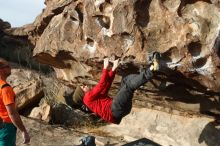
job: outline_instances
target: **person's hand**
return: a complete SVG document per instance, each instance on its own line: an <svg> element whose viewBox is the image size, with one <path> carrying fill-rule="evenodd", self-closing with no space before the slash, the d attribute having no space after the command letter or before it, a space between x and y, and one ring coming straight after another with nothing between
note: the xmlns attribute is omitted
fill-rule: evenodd
<svg viewBox="0 0 220 146"><path fill-rule="evenodd" d="M30 141L30 137L28 133L27 132L27 131L23 132L22 131L23 143L24 144L28 144Z"/></svg>
<svg viewBox="0 0 220 146"><path fill-rule="evenodd" d="M109 58L105 58L104 61L104 69L107 69L109 65Z"/></svg>
<svg viewBox="0 0 220 146"><path fill-rule="evenodd" d="M113 64L112 71L115 71L119 65L119 59L115 60L114 59Z"/></svg>

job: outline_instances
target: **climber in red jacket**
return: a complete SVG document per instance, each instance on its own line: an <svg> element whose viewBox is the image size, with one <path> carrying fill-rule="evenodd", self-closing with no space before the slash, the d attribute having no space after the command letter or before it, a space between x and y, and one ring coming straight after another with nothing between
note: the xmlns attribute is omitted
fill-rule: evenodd
<svg viewBox="0 0 220 146"><path fill-rule="evenodd" d="M122 79L121 86L117 94L114 98L112 98L108 96L108 92L111 86L115 76L115 72L119 64L119 60L117 60L113 61L113 66L111 70L109 71L107 70L109 65L109 59L107 58L105 59L104 60L104 65L102 70L102 74L101 78L99 82L96 86L91 89L90 89L85 85L81 86L77 86L77 87L73 95L73 102L78 104L80 103L84 106L85 106L91 111L95 113L104 120L112 123L119 124L124 116L128 115L130 113L132 106L132 100L134 91L144 84L150 79L151 79L153 75L153 71L158 70L158 64L156 61L148 68L144 70L138 74L131 74Z"/></svg>

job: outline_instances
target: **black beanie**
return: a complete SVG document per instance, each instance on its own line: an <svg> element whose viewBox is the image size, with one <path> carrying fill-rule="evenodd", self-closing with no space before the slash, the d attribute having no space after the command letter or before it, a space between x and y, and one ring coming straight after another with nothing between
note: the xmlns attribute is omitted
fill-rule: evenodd
<svg viewBox="0 0 220 146"><path fill-rule="evenodd" d="M72 97L74 103L80 106L84 103L83 102L84 92L80 86L77 86L74 93Z"/></svg>

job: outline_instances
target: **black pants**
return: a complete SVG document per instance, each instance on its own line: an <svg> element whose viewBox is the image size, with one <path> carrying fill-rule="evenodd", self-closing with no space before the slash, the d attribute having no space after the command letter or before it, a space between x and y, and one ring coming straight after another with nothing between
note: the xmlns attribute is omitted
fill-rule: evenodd
<svg viewBox="0 0 220 146"><path fill-rule="evenodd" d="M120 123L122 118L130 113L132 106L132 100L134 91L147 82L148 82L148 80L152 78L153 74L149 69L143 71L139 74L131 74L122 79L121 83L121 87L115 98L113 100L111 108L112 112L117 124L119 124Z"/></svg>

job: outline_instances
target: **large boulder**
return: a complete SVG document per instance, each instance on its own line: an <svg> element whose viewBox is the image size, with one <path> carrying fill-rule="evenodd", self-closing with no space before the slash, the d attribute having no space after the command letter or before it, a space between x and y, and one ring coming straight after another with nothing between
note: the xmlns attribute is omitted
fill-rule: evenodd
<svg viewBox="0 0 220 146"><path fill-rule="evenodd" d="M218 7L216 2L206 1L200 1L184 2L179 0L165 1L156 0L148 1L139 0L131 1L126 0L120 1L73 1L53 3L47 0L48 6L45 11L51 10L51 5L54 8L60 8L59 12L53 14L48 22L39 38L36 42L36 46L34 50L34 56L41 62L54 66L58 77L61 79L69 81L75 81L77 77L91 77L95 75L90 73L92 64L100 64L100 60L105 56L115 55L122 58L125 62L128 60L138 66L145 64L148 56L147 52L160 51L166 64L171 67L176 69L174 73L182 73L187 78L181 83L192 87L196 85L186 79L190 78L197 82L197 86L202 86L195 89L204 92L213 91L218 92L220 88L218 80L219 76L219 43L215 43L219 36L219 25L220 17ZM169 76L169 79L178 82L179 77L175 78ZM135 69L129 66L130 71ZM46 16L46 11L41 14Z"/></svg>
<svg viewBox="0 0 220 146"><path fill-rule="evenodd" d="M142 66L146 66L148 53L154 51L158 51L162 53L163 63L172 68L165 73L160 73L149 83L144 88L144 92L139 91L135 96L146 103L136 102L146 106L147 103L158 104L196 113L208 113L212 112L219 114L219 98L220 84L218 81L220 77L219 69L220 57L220 32L219 27L220 21L219 2L214 0L194 0L190 1L176 0L152 0L148 1L140 0L125 0L119 1L103 0L97 1L89 0L85 1L81 0L76 1L72 0L60 0L54 1L48 0L44 2L47 6L32 24L19 28L6 29L8 34L28 38L29 43L32 42L33 56L40 62L52 66L58 79L74 86L80 82L95 85L99 79L102 66L102 60L105 56L112 57L120 57L122 64L118 69L116 79L113 86L115 89L119 88L120 77L130 73L137 73ZM110 93L114 96L117 90Z"/></svg>
<svg viewBox="0 0 220 146"><path fill-rule="evenodd" d="M47 103L45 100L39 107L34 107L31 112L29 116L28 117L35 119L41 120L46 122L49 123L51 119L51 106L48 104Z"/></svg>
<svg viewBox="0 0 220 146"><path fill-rule="evenodd" d="M11 26L9 22L3 21L1 18L0 20L0 30L3 30L11 28Z"/></svg>
<svg viewBox="0 0 220 146"><path fill-rule="evenodd" d="M99 129L113 134L113 136L121 136L124 140L128 141L132 141L139 140L143 138L149 139L155 142L160 145L167 146L183 146L181 145L188 146L218 146L220 142L219 137L220 139L219 132L219 123L214 121L212 118L204 117L193 116L183 112L179 112L171 109L171 114L167 114L167 113L155 110L144 109L144 108L140 109L134 108L130 114L121 121L120 125L107 125Z"/></svg>
<svg viewBox="0 0 220 146"><path fill-rule="evenodd" d="M16 102L18 110L20 110L24 109L24 108L35 104L38 103L43 96L43 86L42 81L39 74L35 72L28 69L21 68L18 66L13 64L12 73L8 78L7 80L8 82L13 88L16 94Z"/></svg>

